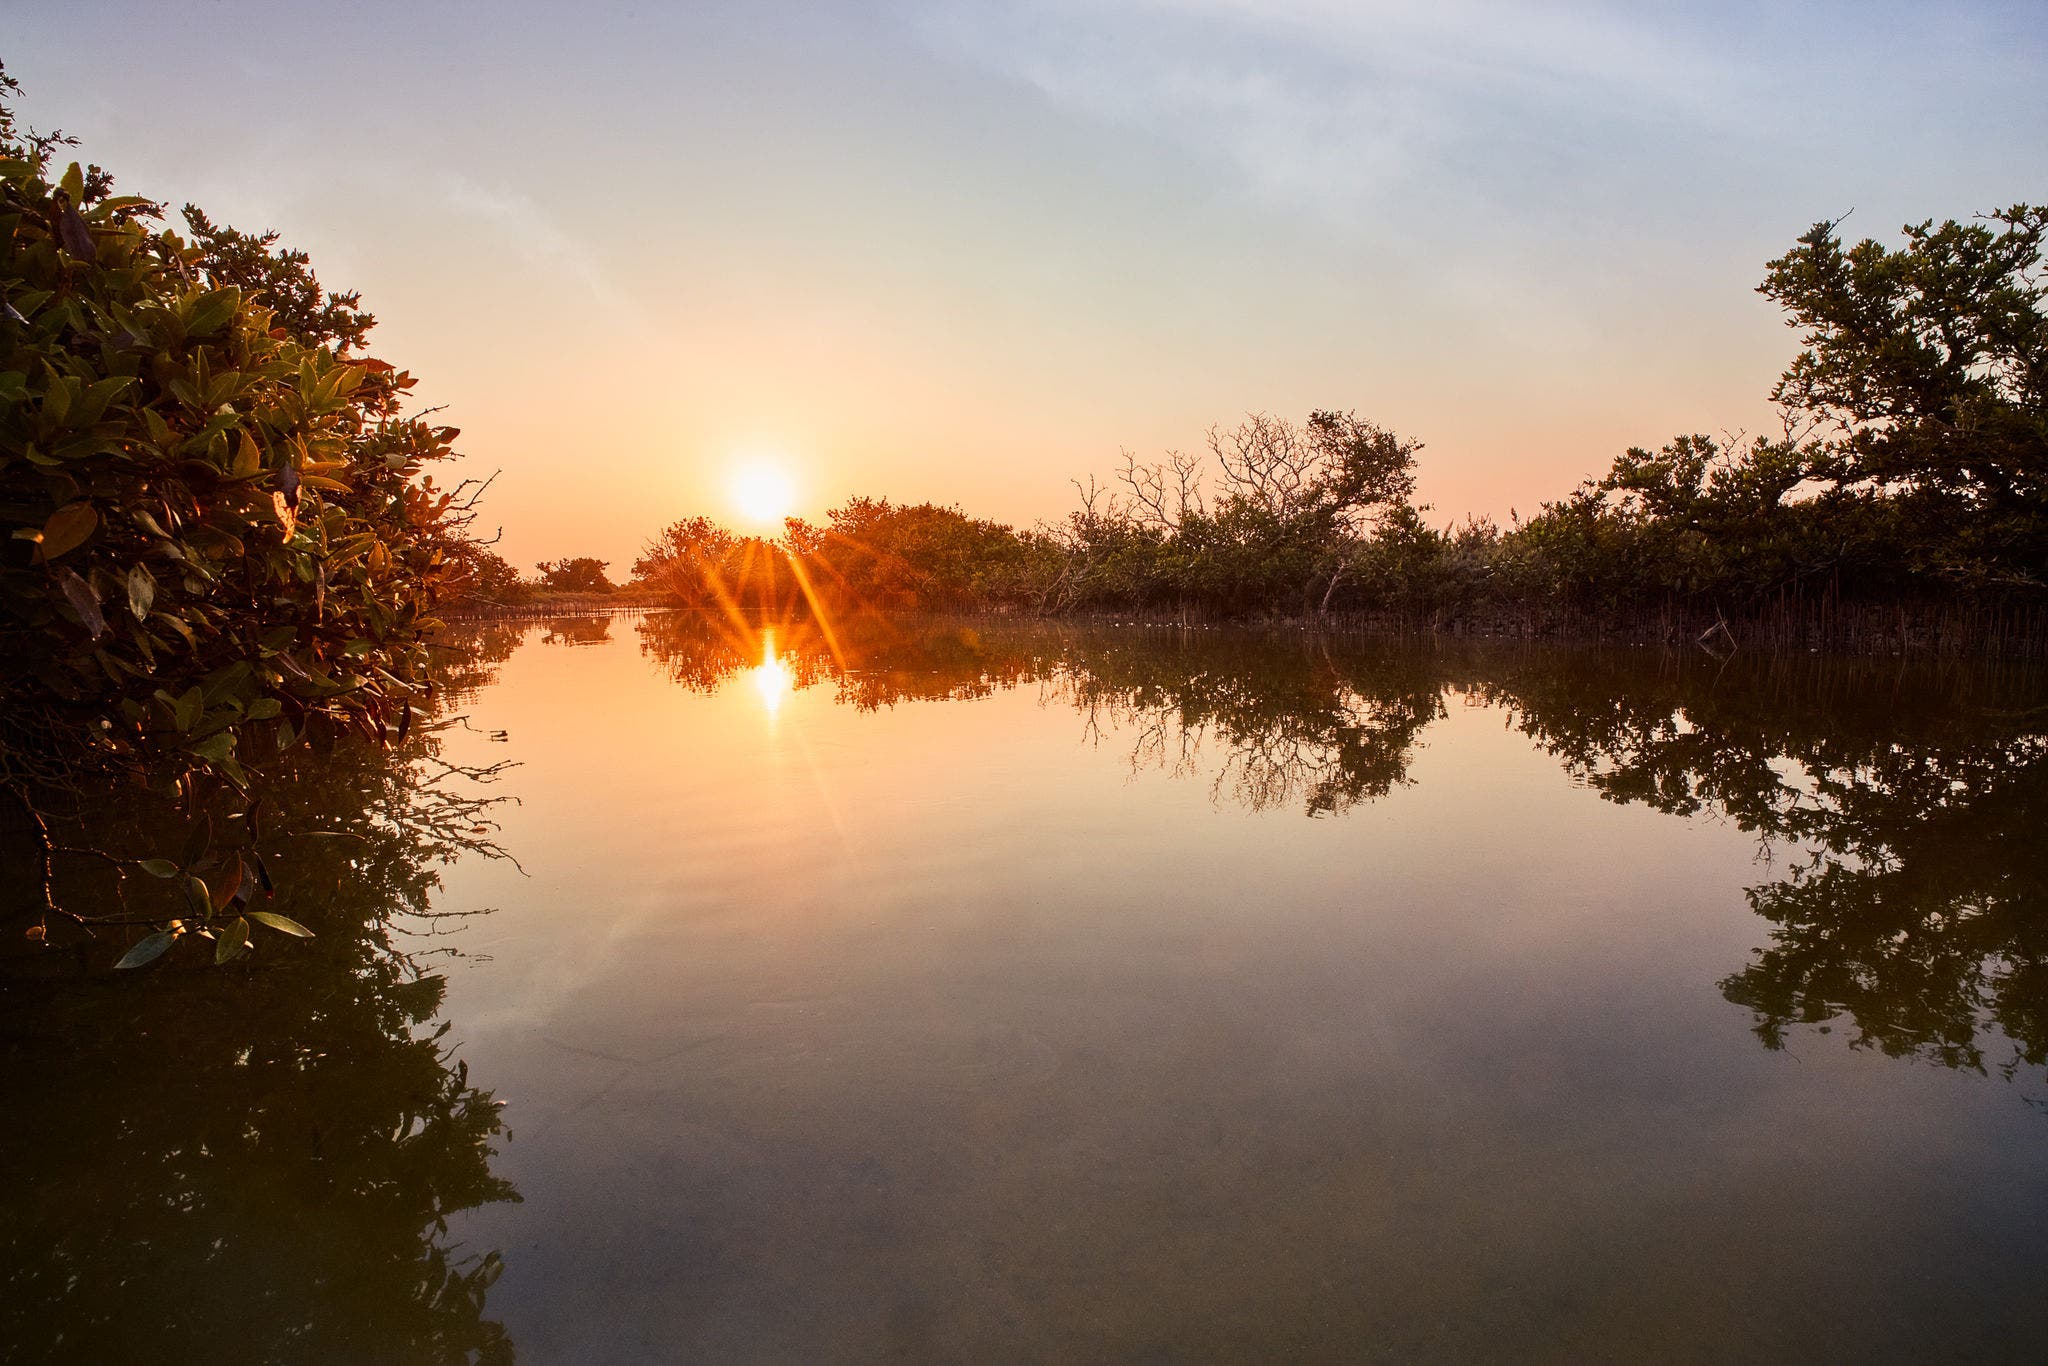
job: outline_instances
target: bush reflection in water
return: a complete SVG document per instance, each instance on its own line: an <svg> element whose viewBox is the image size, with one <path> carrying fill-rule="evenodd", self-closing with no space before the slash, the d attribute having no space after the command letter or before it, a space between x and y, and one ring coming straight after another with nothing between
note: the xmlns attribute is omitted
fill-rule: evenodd
<svg viewBox="0 0 2048 1366"><path fill-rule="evenodd" d="M1311 816L1341 813L1406 784L1416 747L1452 701L1489 705L1605 800L1722 819L1758 836L1762 878L1746 892L1769 941L1719 985L1768 1048L1783 1048L1794 1028L1845 1029L1851 1045L1982 1072L2048 1068L2048 771L2048 678L2026 666L1923 666L1799 655L1743 657L1370 641L1295 634L999 623L896 623L869 617L826 632L801 620L779 624L770 638L688 613L649 617L639 625L642 652L679 685L713 690L773 652L792 689L831 688L835 701L870 710L913 700L966 699L1025 685L1078 713L1086 742L1128 744L1133 767L1209 776L1214 797L1261 810L1294 806Z"/></svg>
<svg viewBox="0 0 2048 1366"><path fill-rule="evenodd" d="M502 1126L498 1102L471 1080L438 1016L445 982L427 969L448 924L434 905L439 865L468 853L492 854L489 793L441 760L437 727L424 724L393 750L341 745L265 789L264 859L276 872L277 908L313 928L317 936L218 970L200 954L174 955L142 972L109 974L101 940L13 957L0 981L0 1059L6 1095L33 1098L32 1111L0 1129L9 1193L0 1229L0 1340L22 1361L510 1361L512 1344L485 1312L486 1293L502 1267L498 1254L454 1245L446 1221L459 1210L519 1197L490 1167ZM454 706L518 643L516 631L458 641L441 686ZM137 819L114 814L81 824L82 838L119 848L146 831Z"/></svg>

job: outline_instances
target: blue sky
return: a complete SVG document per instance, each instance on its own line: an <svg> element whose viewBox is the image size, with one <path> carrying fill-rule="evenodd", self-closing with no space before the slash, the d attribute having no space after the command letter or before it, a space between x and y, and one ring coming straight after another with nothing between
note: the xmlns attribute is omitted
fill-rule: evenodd
<svg viewBox="0 0 2048 1366"><path fill-rule="evenodd" d="M32 124L66 128L131 191L200 204L238 226L280 228L334 284L360 289L383 321L375 342L461 424L475 466L504 471L494 507L515 562L588 552L623 562L660 523L697 512L729 516L726 485L736 464L784 464L811 515L853 492L953 502L1020 523L1061 513L1070 477L1108 471L1122 448L1153 456L1249 409L1351 408L1424 441L1421 492L1440 517L1532 509L1635 445L1687 431L1768 426L1766 392L1797 342L1754 288L1764 266L1814 220L1853 211L1848 231L1890 238L1902 222L2048 198L2048 4L1337 4L1325 0L897 5L24 4L9 0L4 56Z"/></svg>

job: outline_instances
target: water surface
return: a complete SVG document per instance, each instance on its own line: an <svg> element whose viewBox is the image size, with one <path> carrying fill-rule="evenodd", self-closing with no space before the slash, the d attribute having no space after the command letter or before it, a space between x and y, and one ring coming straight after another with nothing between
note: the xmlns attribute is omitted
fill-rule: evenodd
<svg viewBox="0 0 2048 1366"><path fill-rule="evenodd" d="M2025 669L1373 642L1216 631L876 623L752 632L650 616L487 632L465 723L438 733L439 758L352 785L312 774L314 810L343 790L388 849L301 854L300 919L329 918L317 955L274 951L243 972L179 965L116 981L9 984L8 1094L26 1099L6 1146L24 1212L4 1244L8 1332L50 1356L100 1360L125 1343L246 1360L1473 1360L2034 1360L2048 1246L2048 685ZM501 807L407 818L438 765L504 762ZM519 864L463 850L493 840Z"/></svg>

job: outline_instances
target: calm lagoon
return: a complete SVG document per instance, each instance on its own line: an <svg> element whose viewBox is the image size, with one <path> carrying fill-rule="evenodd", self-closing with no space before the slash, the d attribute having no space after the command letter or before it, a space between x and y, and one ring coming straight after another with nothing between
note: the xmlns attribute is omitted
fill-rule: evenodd
<svg viewBox="0 0 2048 1366"><path fill-rule="evenodd" d="M1215 630L888 622L740 631L688 616L481 628L440 760L497 770L486 807L434 805L439 761L312 775L301 811L380 832L376 842L278 842L281 894L321 939L268 945L247 968L170 962L136 975L8 979L3 1014L12 1210L0 1240L7 1360L421 1361L1738 1360L2041 1360L2048 1247L2048 679L2015 667L1390 642Z"/></svg>

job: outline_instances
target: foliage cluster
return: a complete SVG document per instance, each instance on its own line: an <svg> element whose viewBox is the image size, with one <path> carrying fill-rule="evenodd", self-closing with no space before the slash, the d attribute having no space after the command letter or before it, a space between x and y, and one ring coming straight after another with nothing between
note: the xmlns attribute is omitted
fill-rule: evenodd
<svg viewBox="0 0 2048 1366"><path fill-rule="evenodd" d="M0 755L9 784L44 775L60 744L81 741L98 761L177 779L196 769L240 779L251 748L286 749L312 728L376 730L408 703L422 675L440 521L451 505L421 470L448 455L454 430L398 416L398 399L413 381L383 362L339 353L368 323L342 304L317 314L239 282L264 242L213 229L191 240L147 228L154 204L110 195L107 176L74 164L52 181L46 149L0 126L0 290L0 511L13 547L0 562L0 689L10 717Z"/></svg>
<svg viewBox="0 0 2048 1366"><path fill-rule="evenodd" d="M404 739L430 688L428 638L438 629L437 606L474 568L474 483L438 488L429 467L452 457L456 430L404 409L414 377L360 350L374 321L354 295L324 291L304 256L185 208L186 233L163 228L158 204L117 194L99 167L56 164L67 139L24 131L7 103L18 87L0 72L0 685L0 781L39 842L49 912L50 812L114 781L131 781L199 812L218 787L247 796L260 772L350 736L380 745ZM201 924L233 911L267 875L224 863L190 905ZM210 854L204 840L184 858L148 860L187 881Z"/></svg>
<svg viewBox="0 0 2048 1366"><path fill-rule="evenodd" d="M537 563L538 586L547 591L559 593L604 594L612 593L615 587L605 574L609 563L590 557L565 557L555 561Z"/></svg>

